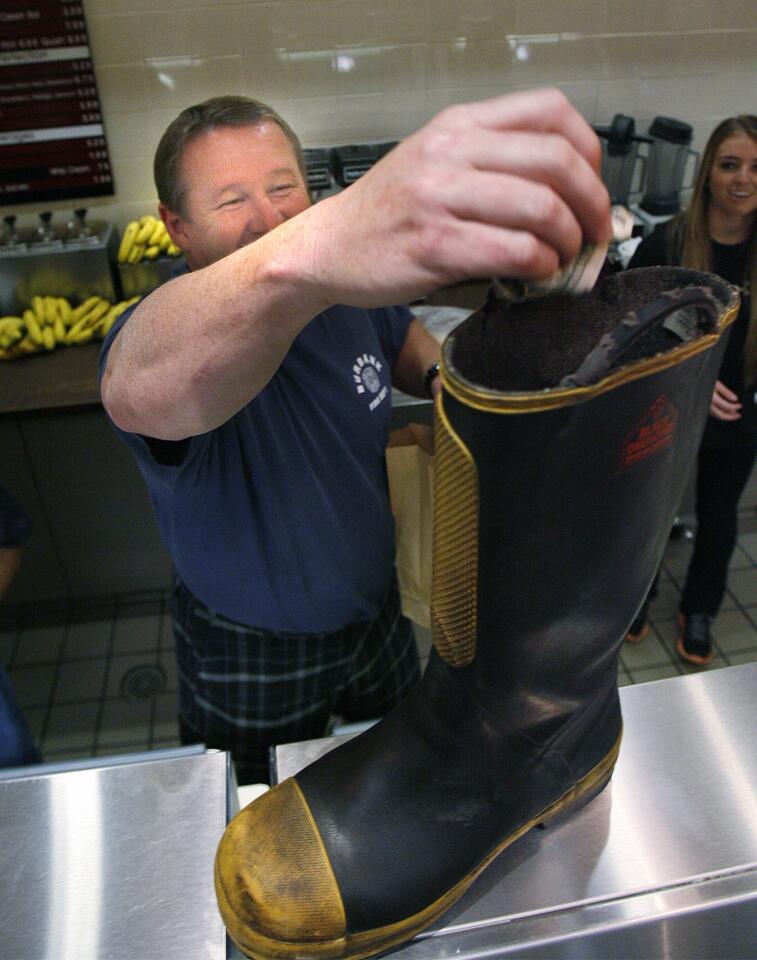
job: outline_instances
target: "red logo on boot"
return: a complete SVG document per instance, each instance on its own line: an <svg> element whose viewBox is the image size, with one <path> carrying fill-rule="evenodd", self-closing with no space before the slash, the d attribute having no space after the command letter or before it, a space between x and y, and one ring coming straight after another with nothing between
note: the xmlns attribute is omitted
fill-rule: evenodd
<svg viewBox="0 0 757 960"><path fill-rule="evenodd" d="M641 420L626 438L622 449L620 469L628 468L667 448L672 442L678 417L678 412L674 405L665 395L660 395Z"/></svg>

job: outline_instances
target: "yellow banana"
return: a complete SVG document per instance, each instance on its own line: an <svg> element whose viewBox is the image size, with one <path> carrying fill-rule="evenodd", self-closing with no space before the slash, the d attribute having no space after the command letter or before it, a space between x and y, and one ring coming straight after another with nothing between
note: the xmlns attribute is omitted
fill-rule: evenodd
<svg viewBox="0 0 757 960"><path fill-rule="evenodd" d="M72 308L69 302L66 298L60 297L57 300L58 312L65 326L68 326L71 321Z"/></svg>
<svg viewBox="0 0 757 960"><path fill-rule="evenodd" d="M146 247L144 254L144 258L150 260L155 260L158 256L160 252L160 248L159 245L154 245Z"/></svg>
<svg viewBox="0 0 757 960"><path fill-rule="evenodd" d="M150 239L154 231L158 222L154 216L150 215L145 215L140 220L140 226L135 236L134 243L146 245Z"/></svg>
<svg viewBox="0 0 757 960"><path fill-rule="evenodd" d="M31 301L31 307L40 326L44 325L46 321L45 306L43 298L40 296L32 296Z"/></svg>
<svg viewBox="0 0 757 960"><path fill-rule="evenodd" d="M55 349L56 343L55 335L52 327L47 325L42 328L42 333L43 343L46 350L51 351Z"/></svg>
<svg viewBox="0 0 757 960"><path fill-rule="evenodd" d="M71 339L67 339L67 343L79 345L89 342L94 337L94 331L91 327L80 331Z"/></svg>
<svg viewBox="0 0 757 960"><path fill-rule="evenodd" d="M172 242L168 247L166 252L170 256L174 257L178 257L182 253L181 249Z"/></svg>
<svg viewBox="0 0 757 960"><path fill-rule="evenodd" d="M66 335L66 328L60 316L58 314L53 325L53 329L57 344L58 343L63 343Z"/></svg>
<svg viewBox="0 0 757 960"><path fill-rule="evenodd" d="M145 249L144 244L135 244L132 247L128 257L128 262L131 264L139 263L143 257Z"/></svg>
<svg viewBox="0 0 757 960"><path fill-rule="evenodd" d="M84 342L79 337L87 330L93 328L103 316L107 314L111 307L110 303L106 300L100 300L100 302L91 310L77 321L68 331L65 335L64 343L68 344Z"/></svg>
<svg viewBox="0 0 757 960"><path fill-rule="evenodd" d="M119 263L126 263L136 235L140 228L139 221L130 221L125 230L118 249L117 258Z"/></svg>
<svg viewBox="0 0 757 960"><path fill-rule="evenodd" d="M26 309L23 314L23 318L26 323L28 334L36 345L42 345L43 341L41 329L35 313L33 309Z"/></svg>
<svg viewBox="0 0 757 960"><path fill-rule="evenodd" d="M94 295L86 299L86 300L71 312L71 325L75 324L79 320L99 303L104 299L99 296Z"/></svg>
<svg viewBox="0 0 757 960"><path fill-rule="evenodd" d="M148 247L150 246L159 245L163 236L167 233L165 225L162 220L157 220L154 228L147 242Z"/></svg>
<svg viewBox="0 0 757 960"><path fill-rule="evenodd" d="M172 244L172 240L170 235L166 229L160 238L159 245L161 252L167 252L169 248Z"/></svg>
<svg viewBox="0 0 757 960"><path fill-rule="evenodd" d="M10 334L22 334L24 329L25 323L22 317L14 316L7 316L0 318L0 332L6 332Z"/></svg>
<svg viewBox="0 0 757 960"><path fill-rule="evenodd" d="M116 312L119 306L113 306L108 312L98 323L96 329L96 335L103 338L110 329L118 315Z"/></svg>
<svg viewBox="0 0 757 960"><path fill-rule="evenodd" d="M85 326L92 326L106 314L110 310L111 306L109 301L103 299L83 316L79 320L77 325L82 324Z"/></svg>
<svg viewBox="0 0 757 960"><path fill-rule="evenodd" d="M8 348L0 348L0 359L10 360L32 353L38 352L39 347L35 344L27 337Z"/></svg>
<svg viewBox="0 0 757 960"><path fill-rule="evenodd" d="M45 317L45 321L48 325L53 326L58 318L57 299L51 296L43 296L43 302Z"/></svg>
<svg viewBox="0 0 757 960"><path fill-rule="evenodd" d="M136 302L140 299L139 295L128 300L123 301L112 307L100 322L98 328L98 335L103 338L109 331L118 317Z"/></svg>

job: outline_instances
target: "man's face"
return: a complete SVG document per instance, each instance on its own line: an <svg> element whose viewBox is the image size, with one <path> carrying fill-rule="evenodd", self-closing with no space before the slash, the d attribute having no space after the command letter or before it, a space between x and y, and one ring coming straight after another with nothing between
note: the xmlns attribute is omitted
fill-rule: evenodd
<svg viewBox="0 0 757 960"><path fill-rule="evenodd" d="M208 265L257 239L283 222L306 209L311 204L308 191L298 167L294 149L278 125L269 121L254 126L224 127L202 134L188 144L182 155L179 174L185 191L183 216L160 205L161 214L175 243L182 248L190 267L195 270Z"/></svg>

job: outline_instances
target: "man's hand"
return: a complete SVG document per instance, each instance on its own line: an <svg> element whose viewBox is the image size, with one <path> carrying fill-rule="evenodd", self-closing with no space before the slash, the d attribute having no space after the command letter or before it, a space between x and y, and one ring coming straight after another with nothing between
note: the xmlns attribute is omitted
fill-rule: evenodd
<svg viewBox="0 0 757 960"><path fill-rule="evenodd" d="M407 138L348 190L321 202L297 219L317 241L312 254L312 278L325 300L367 306L406 301L444 285L470 277L508 276L534 279L547 277L576 256L583 241L604 242L611 240L610 199L599 175L601 153L597 136L559 90L539 90L448 108L415 134ZM295 231L298 225L294 221L286 226Z"/></svg>
<svg viewBox="0 0 757 960"><path fill-rule="evenodd" d="M738 396L725 386L722 382L718 380L715 385L710 407L710 414L717 419L724 421L735 421L741 419L741 411L742 405L738 398Z"/></svg>

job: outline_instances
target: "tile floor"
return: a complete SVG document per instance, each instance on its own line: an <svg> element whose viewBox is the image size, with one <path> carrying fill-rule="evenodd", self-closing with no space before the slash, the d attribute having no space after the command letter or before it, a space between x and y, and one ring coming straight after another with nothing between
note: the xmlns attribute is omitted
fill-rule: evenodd
<svg viewBox="0 0 757 960"><path fill-rule="evenodd" d="M49 605L42 608L0 607L0 659L9 669L19 700L46 761L117 754L178 745L176 717L176 669L165 593L144 594ZM757 660L757 471L740 503L739 543L732 559L727 596L712 630L717 653L708 670ZM677 601L691 550L690 539L669 540L665 553L659 594L650 611L652 631L640 645L624 644L618 678L621 685L656 680L698 670L681 662L675 652ZM427 657L430 641L427 630L418 630L421 657Z"/></svg>

